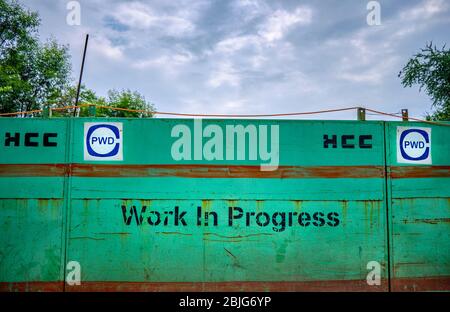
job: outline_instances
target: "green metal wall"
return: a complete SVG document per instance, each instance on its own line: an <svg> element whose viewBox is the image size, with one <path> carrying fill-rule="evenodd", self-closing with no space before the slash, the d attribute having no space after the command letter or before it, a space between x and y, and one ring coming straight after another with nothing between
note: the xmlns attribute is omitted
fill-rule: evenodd
<svg viewBox="0 0 450 312"><path fill-rule="evenodd" d="M0 156L1 167L0 172L0 278L3 290L39 290L43 288L49 290L63 290L65 245L64 236L64 216L66 212L65 181L63 166L67 163L68 122L64 120L34 120L8 119L0 120L1 143ZM42 147L43 132L52 133L57 133L57 137L51 140L58 144L54 147ZM32 139L38 141L40 146L24 147L25 133L38 133L40 137ZM9 149L5 145L6 133L14 134L19 133L19 147L12 144ZM59 164L61 167L53 167L35 172L36 167L43 164Z"/></svg>
<svg viewBox="0 0 450 312"><path fill-rule="evenodd" d="M0 284L2 290L104 290L108 291L127 290L163 291L168 290L356 290L380 291L395 290L449 290L450 263L449 246L449 189L450 164L448 127L419 124L432 129L432 165L401 165L396 162L396 126L416 127L418 123L270 120L202 120L202 126L215 125L226 133L226 125L279 126L279 168L274 171L260 171L261 160L175 160L171 154L172 144L178 139L171 136L173 127L183 123L195 134L195 120L177 119L6 119L0 119L0 138L4 141L7 132L21 134L19 147L0 142L0 226L3 234L0 238ZM123 161L84 160L85 126L89 122L122 122ZM230 207L240 207L244 213L267 213L271 218L267 226L257 225L254 214L247 226L244 218L235 220L230 227L228 215ZM81 286L70 286L64 283L68 261L78 261L81 266ZM156 213L173 212L185 213L184 222L175 225L171 214L167 224L150 225L147 219ZM381 285L367 285L368 265L372 260L380 263ZM211 217L209 225L197 225L197 212L217 214L217 226ZM38 133L37 147L23 147L25 133ZM58 145L43 147L44 133L57 133L57 137L50 140ZM324 147L324 135L336 137L336 146ZM292 227L279 225L283 212L287 220L292 215ZM369 146L359 144L360 136L370 136ZM342 136L347 136L350 145L343 145ZM297 217L304 216L300 225Z"/></svg>
<svg viewBox="0 0 450 312"><path fill-rule="evenodd" d="M449 174L450 154L449 127L422 124L420 127L430 128L432 139L432 165L412 166L397 163L396 154L396 132L398 126L405 126L404 122L391 122L386 124L386 130L388 149L387 153L389 176L388 186L390 193L389 213L391 242L391 275L392 289L398 291L431 290L450 290L450 191ZM416 126L416 123L408 123L407 126Z"/></svg>

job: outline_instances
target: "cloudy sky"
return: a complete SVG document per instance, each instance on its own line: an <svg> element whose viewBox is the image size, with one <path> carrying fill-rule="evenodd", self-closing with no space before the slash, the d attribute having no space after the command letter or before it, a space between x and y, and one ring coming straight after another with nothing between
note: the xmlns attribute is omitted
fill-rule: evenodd
<svg viewBox="0 0 450 312"><path fill-rule="evenodd" d="M18 0L29 8L38 11L42 19L41 40L53 36L61 43L70 45L74 78L78 75L85 33L91 34L85 68L84 83L100 95L105 96L108 90L128 88L139 91L161 111L204 113L257 114L304 111L353 106L363 106L392 113L408 108L411 116L421 117L430 109L431 100L416 88L403 89L397 74L410 57L432 40L438 47L450 42L450 0L379 0L381 11L381 25L369 26L367 22L367 0L329 0L317 1L287 0L283 1L235 0L143 0L139 1L99 0L79 0L81 11L81 26L67 24L68 0ZM313 116L317 119L355 119L355 111ZM380 116L367 116L371 119L386 119Z"/></svg>

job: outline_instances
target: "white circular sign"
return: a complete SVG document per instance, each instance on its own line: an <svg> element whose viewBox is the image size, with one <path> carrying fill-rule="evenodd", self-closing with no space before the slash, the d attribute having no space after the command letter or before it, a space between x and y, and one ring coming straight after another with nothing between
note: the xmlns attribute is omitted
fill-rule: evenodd
<svg viewBox="0 0 450 312"><path fill-rule="evenodd" d="M117 142L116 141L116 137L114 133L111 129L105 127L101 127L94 130L91 135L89 139L90 146L93 151L101 155L105 155L111 153L115 147Z"/></svg>
<svg viewBox="0 0 450 312"><path fill-rule="evenodd" d="M403 149L404 151L409 157L414 158L420 158L426 151L426 149L428 145L424 137L421 133L417 132L410 132L404 137L403 144Z"/></svg>

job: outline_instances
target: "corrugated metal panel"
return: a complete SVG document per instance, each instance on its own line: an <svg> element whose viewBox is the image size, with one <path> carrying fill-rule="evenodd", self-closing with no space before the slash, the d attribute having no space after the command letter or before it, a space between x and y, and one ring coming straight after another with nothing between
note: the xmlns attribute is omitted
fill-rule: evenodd
<svg viewBox="0 0 450 312"><path fill-rule="evenodd" d="M0 239L0 278L2 290L63 290L64 262L64 243L65 185L65 177L64 170L59 170L51 175L46 174L40 175L33 174L34 168L44 163L49 164L60 164L62 168L66 164L67 140L67 124L66 120L10 119L0 120L1 149L0 156L0 219L1 232ZM18 171L25 174L16 174L13 169L19 167ZM16 140L7 140L9 136ZM47 133L45 141L43 135Z"/></svg>
<svg viewBox="0 0 450 312"><path fill-rule="evenodd" d="M36 131L42 139L45 133L57 132L58 147L28 147L2 146L0 157L0 185L11 189L0 191L2 227L13 240L16 253L3 253L0 272L1 289L62 289L65 264L71 260L79 261L82 270L80 286L65 286L65 291L96 290L356 290L388 291L389 259L394 282L402 280L399 289L418 278L439 278L440 289L448 289L448 221L438 221L438 227L426 227L437 220L448 218L448 143L442 126L433 133L433 166L426 171L423 166L402 166L395 163L395 125L382 122L262 120L207 120L199 121L176 119L81 119L37 120L1 119L0 133ZM266 162L258 155L256 160L248 160L249 146L244 160L175 160L171 154L172 144L178 139L171 136L172 130L181 124L192 133L192 157L196 156L196 131L211 126L226 136L227 125L255 126L279 127L279 167L273 171L261 171L260 164ZM122 122L123 161L85 160L85 125L90 122ZM440 236L440 256L432 255L430 244L422 249L427 255L425 269L413 273L401 262L419 262L418 258L410 255L418 246L409 239L408 231L419 231L426 241ZM381 264L381 286L367 284L368 264L371 260ZM427 199L410 199L411 194L421 198L407 185L419 185L417 181L437 184L433 191L425 192ZM37 244L26 245L16 233L20 227ZM431 206L426 214L417 212L417 218L398 207L420 210L421 205ZM59 258L37 249L45 243ZM2 251L12 243L2 237L0 244ZM4 263L23 273L12 275ZM35 234L46 229L44 239L38 240ZM33 275L32 262L40 273ZM205 213L209 216L209 225L205 225ZM389 152L385 154L385 134ZM398 218L410 218L401 224ZM274 138L269 135L269 149ZM198 213L203 217L198 226ZM388 233L393 234L388 245Z"/></svg>
<svg viewBox="0 0 450 312"><path fill-rule="evenodd" d="M390 173L388 185L390 189L391 255L392 289L396 291L435 290L450 290L450 160L449 127L438 126L427 124L393 122L386 124L389 148L387 154ZM432 165L418 165L397 163L397 132L400 127L420 128L431 129L431 151Z"/></svg>
<svg viewBox="0 0 450 312"><path fill-rule="evenodd" d="M263 290L356 289L387 289L387 282L381 287L368 287L365 281L367 273L366 264L373 259L379 262L387 268L387 256L384 208L383 147L383 124L374 122L363 125L353 122L234 121L219 120L203 121L203 126L218 125L226 134L226 125L278 125L280 132L280 168L276 171L261 172L258 161L175 161L171 156L171 147L175 139L171 138L171 129L181 123L187 125L194 137L194 122L190 120L123 120L124 161L105 165L83 161L82 144L74 144L72 161L77 164L73 169L68 259L79 259L83 266L85 283L72 289L119 289L140 290L179 289L181 282L184 287L204 290L253 288L247 283L256 283ZM283 231L276 232L274 225L258 226L254 215L247 226L243 217L229 227L228 216L230 207L240 207L244 213L267 213L271 218L276 213L296 213L295 220L303 211L312 218L315 213L323 213L326 222L328 214L335 213L339 221L338 226L324 224L303 226L295 221ZM373 147L369 149L324 148L324 135L346 135L373 135ZM174 207L186 212L186 226L177 226L170 220L168 225L151 226L145 221L152 211L173 211ZM197 208L203 213L214 211L218 215L217 226L196 226ZM138 226L133 218L129 226L123 222L123 207L128 217L131 208L135 206L138 213L146 206L143 223ZM81 142L83 137L83 120L75 120L73 142ZM382 270L382 277L386 278L386 270Z"/></svg>

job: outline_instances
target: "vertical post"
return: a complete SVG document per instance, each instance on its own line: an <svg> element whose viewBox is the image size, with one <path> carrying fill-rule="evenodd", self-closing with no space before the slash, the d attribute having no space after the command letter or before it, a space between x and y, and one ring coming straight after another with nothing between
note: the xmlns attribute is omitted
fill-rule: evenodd
<svg viewBox="0 0 450 312"><path fill-rule="evenodd" d="M84 49L81 67L78 85L77 87L77 91L75 103L75 106L78 106L80 91L81 86L85 60L88 42L89 38L89 34L86 34L85 44ZM76 109L75 107L73 116L75 117L76 116L77 108Z"/></svg>
<svg viewBox="0 0 450 312"><path fill-rule="evenodd" d="M89 116L94 117L96 116L96 106L94 105L89 105Z"/></svg>
<svg viewBox="0 0 450 312"><path fill-rule="evenodd" d="M357 120L360 121L365 121L366 119L366 112L365 108L360 107L358 108L357 109Z"/></svg>
<svg viewBox="0 0 450 312"><path fill-rule="evenodd" d="M50 110L51 112L49 105L45 105L43 108L43 114L42 114L44 118L49 118L50 116Z"/></svg>
<svg viewBox="0 0 450 312"><path fill-rule="evenodd" d="M402 120L404 121L408 121L409 119L408 109L403 109L401 110L402 114Z"/></svg>

